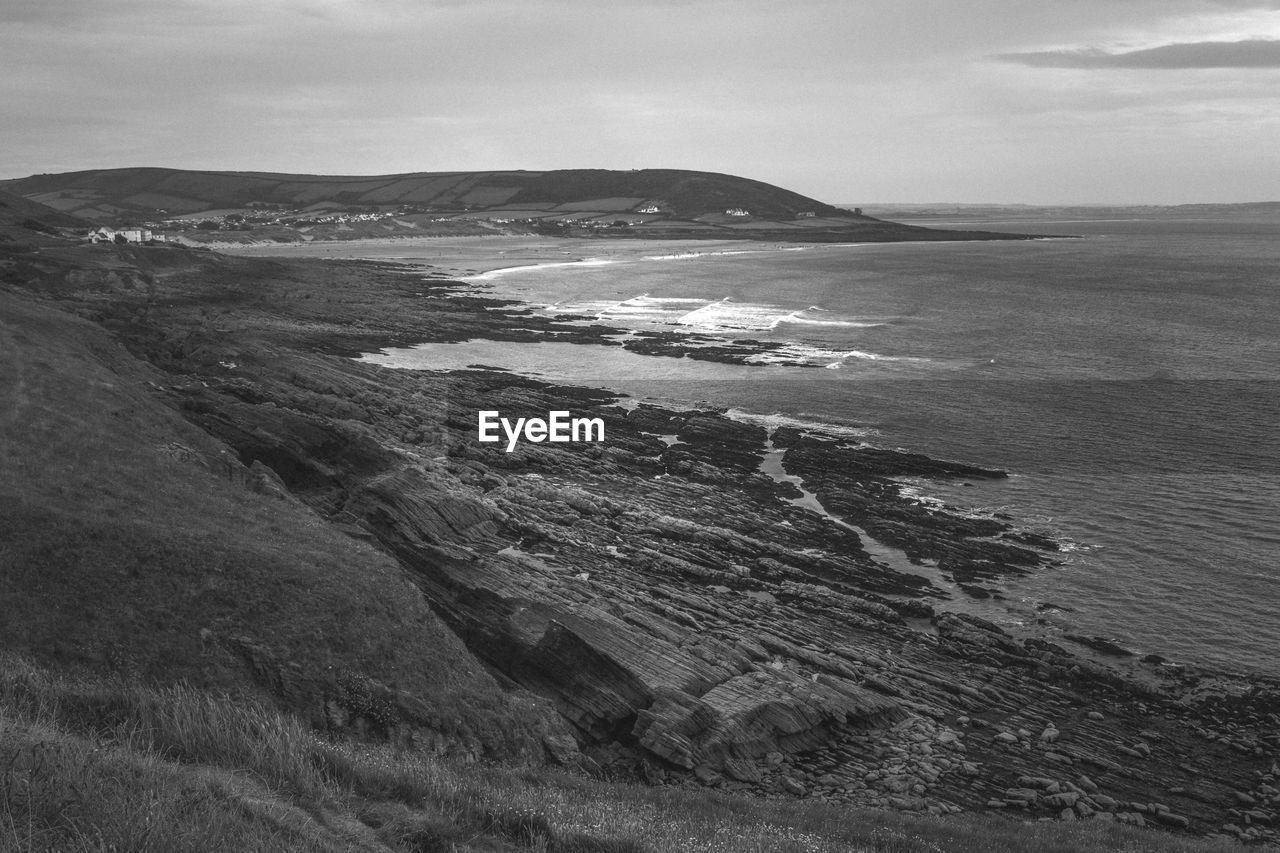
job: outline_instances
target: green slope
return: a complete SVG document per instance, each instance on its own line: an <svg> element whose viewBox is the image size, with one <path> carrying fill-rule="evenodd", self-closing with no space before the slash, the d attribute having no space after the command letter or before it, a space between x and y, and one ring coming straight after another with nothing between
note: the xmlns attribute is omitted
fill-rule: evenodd
<svg viewBox="0 0 1280 853"><path fill-rule="evenodd" d="M161 215L160 210L172 215L253 205L278 205L296 209L331 203L348 207L420 207L490 209L505 206L558 205L607 200L611 203L600 209L634 210L656 201L664 211L686 219L739 206L763 218L790 219L802 212L853 219L851 213L769 184L728 175L684 170L650 169L630 171L598 170L431 172L376 176L322 176L249 172L194 171L158 168L129 168L37 175L0 183L0 188L63 211L100 221Z"/></svg>
<svg viewBox="0 0 1280 853"><path fill-rule="evenodd" d="M130 251L80 252L78 264L57 263L58 248L40 250L46 265L0 270L0 557L0 647L49 665L162 683L182 682L260 696L328 730L381 731L385 736L439 743L442 749L542 761L542 736L561 726L539 703L503 691L436 616L391 558L327 524L290 497L265 470L247 468L226 448L160 401L167 377L131 356L103 327L63 311L57 298L123 289L143 293L161 277L190 274L195 264L219 264L217 259L178 249L153 251L165 264L144 264ZM31 292L32 276L52 299Z"/></svg>
<svg viewBox="0 0 1280 853"><path fill-rule="evenodd" d="M19 227L37 231L47 231L51 229L88 229L93 225L86 220L52 208L19 195L0 190L0 227Z"/></svg>

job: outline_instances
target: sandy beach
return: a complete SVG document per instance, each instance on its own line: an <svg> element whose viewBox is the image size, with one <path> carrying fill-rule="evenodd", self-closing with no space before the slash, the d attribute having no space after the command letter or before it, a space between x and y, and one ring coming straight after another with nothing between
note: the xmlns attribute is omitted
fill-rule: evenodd
<svg viewBox="0 0 1280 853"><path fill-rule="evenodd" d="M531 236L466 236L430 238L386 238L335 242L283 244L268 243L249 245L236 243L210 244L210 248L230 254L254 257L310 257L406 260L428 264L445 274L459 276L474 275L500 269L581 261L586 259L621 260L659 255L710 254L721 252L766 251L790 248L815 248L807 244L769 243L745 244L739 240L566 239Z"/></svg>

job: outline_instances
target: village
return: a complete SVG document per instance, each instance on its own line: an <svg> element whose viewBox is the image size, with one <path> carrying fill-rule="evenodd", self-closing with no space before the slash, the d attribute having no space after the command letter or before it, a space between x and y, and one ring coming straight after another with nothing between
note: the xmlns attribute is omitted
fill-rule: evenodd
<svg viewBox="0 0 1280 853"><path fill-rule="evenodd" d="M87 243L210 245L214 243L273 242L285 243L389 237L438 236L479 236L486 233L537 233L558 236L572 232L624 233L674 225L706 234L708 229L744 227L758 228L769 222L814 225L825 222L812 210L798 210L780 217L763 215L742 203L681 215L679 206L658 197L620 196L588 201L538 201L488 205L475 200L427 201L356 205L334 199L303 206L254 199L239 205L212 206L204 210L178 210L152 209L150 218L112 222L81 233Z"/></svg>
<svg viewBox="0 0 1280 853"><path fill-rule="evenodd" d="M209 241L209 232L266 232L276 229L305 233L316 227L344 231L379 222L394 229L413 229L445 223L486 225L540 231L566 229L611 229L628 228L673 218L672 207L662 200L628 200L623 208L603 205L603 209L565 209L551 203L493 209L468 205L443 207L438 205L402 204L390 209L345 209L332 201L324 207L292 208L258 201L241 208L204 211L151 220L137 226L114 229L102 225L85 234L86 242L134 244L176 241L201 243ZM697 217L692 221L707 224L728 224L752 221L752 211L738 205ZM815 218L814 211L796 212L796 220Z"/></svg>

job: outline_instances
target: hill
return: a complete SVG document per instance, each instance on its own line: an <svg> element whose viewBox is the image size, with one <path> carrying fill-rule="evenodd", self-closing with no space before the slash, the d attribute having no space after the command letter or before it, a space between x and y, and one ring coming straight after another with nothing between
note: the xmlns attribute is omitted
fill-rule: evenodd
<svg viewBox="0 0 1280 853"><path fill-rule="evenodd" d="M25 242L42 238L62 236L66 230L78 231L92 227L92 223L78 217L56 210L38 202L0 190L0 245L12 241Z"/></svg>
<svg viewBox="0 0 1280 853"><path fill-rule="evenodd" d="M179 682L255 696L333 732L377 730L410 741L438 743L441 751L544 758L540 737L560 727L535 701L505 693L438 619L389 557L321 521L286 492L263 468L244 465L230 448L194 427L156 396L172 379L131 356L107 328L65 310L69 298L131 291L142 298L176 273L218 281L223 272L216 256L177 248L138 253L50 245L24 266L0 263L0 515L0 647L48 666L159 683ZM331 436L359 456L359 436Z"/></svg>
<svg viewBox="0 0 1280 853"><path fill-rule="evenodd" d="M88 222L21 197L0 191L0 286L9 281L15 283L37 280L55 270L62 270L65 266L54 257L60 250L70 248L72 243L78 243L85 231L92 226Z"/></svg>
<svg viewBox="0 0 1280 853"><path fill-rule="evenodd" d="M51 226L58 227L88 227L88 221L68 214L22 196L0 190L0 224L9 225L21 225L26 219L37 219Z"/></svg>
<svg viewBox="0 0 1280 853"><path fill-rule="evenodd" d="M592 170L445 172L429 172L376 176L323 176L251 172L196 171L158 168L127 168L41 175L0 183L4 189L61 210L99 221L130 216L178 215L220 209L261 205L319 209L335 207L392 208L406 206L425 209L474 210L515 209L543 210L566 205L604 212L634 211L652 205L671 215L687 219L740 207L762 218L790 219L805 211L825 216L852 217L850 213L765 183L721 174L680 170L651 169L631 171Z"/></svg>
<svg viewBox="0 0 1280 853"><path fill-rule="evenodd" d="M197 171L160 168L129 168L40 175L0 182L0 189L101 224L140 224L197 243L238 242L290 242L410 236L473 235L534 232L558 236L641 237L659 239L730 239L815 242L983 239L1019 239L1019 235L942 231L873 219L760 181L717 173L670 169L443 172L429 172L376 176L326 176L248 172Z"/></svg>

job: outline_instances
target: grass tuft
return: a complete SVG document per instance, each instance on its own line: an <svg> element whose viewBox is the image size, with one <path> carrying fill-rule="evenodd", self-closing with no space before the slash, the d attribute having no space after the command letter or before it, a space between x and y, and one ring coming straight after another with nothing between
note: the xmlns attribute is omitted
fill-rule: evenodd
<svg viewBox="0 0 1280 853"><path fill-rule="evenodd" d="M269 707L181 686L149 688L114 680L87 680L52 674L19 657L0 654L0 850L27 853L239 851L378 851L382 853L462 853L466 851L534 851L538 853L1013 853L1213 853L1237 846L1098 822L1024 824L992 816L934 818L797 801L753 799L694 789L613 784L553 771L453 765L412 750L329 739Z"/></svg>

